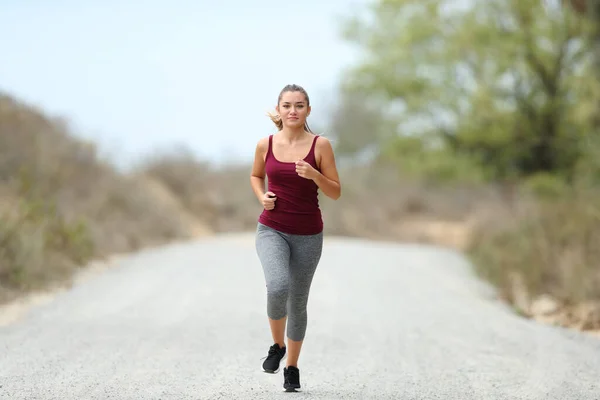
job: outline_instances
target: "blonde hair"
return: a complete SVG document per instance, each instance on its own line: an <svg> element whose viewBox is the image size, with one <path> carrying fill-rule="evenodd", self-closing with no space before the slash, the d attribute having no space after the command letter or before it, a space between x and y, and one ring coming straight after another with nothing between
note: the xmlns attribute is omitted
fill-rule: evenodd
<svg viewBox="0 0 600 400"><path fill-rule="evenodd" d="M301 92L305 97L308 106L310 106L310 102L309 97L305 89L298 85L294 84L289 84L284 87L279 94L277 104L281 101L282 95L287 92ZM280 116L277 112L268 112L267 115L280 131L283 129L283 123ZM307 122L305 122L304 129L307 131L313 133L309 126Z"/></svg>
<svg viewBox="0 0 600 400"><path fill-rule="evenodd" d="M267 115L276 126L279 129L277 130L282 130L283 126L283 123L279 114L275 112L267 112Z"/></svg>

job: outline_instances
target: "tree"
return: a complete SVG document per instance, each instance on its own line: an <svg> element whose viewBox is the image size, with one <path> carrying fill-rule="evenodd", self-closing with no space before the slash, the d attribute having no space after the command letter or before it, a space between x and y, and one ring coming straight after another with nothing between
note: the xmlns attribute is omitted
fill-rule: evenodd
<svg viewBox="0 0 600 400"><path fill-rule="evenodd" d="M337 153L344 157L357 158L377 152L378 145L381 141L394 135L397 122L390 116L385 114L385 107L361 93L357 92L348 92L341 90L330 114L329 128Z"/></svg>
<svg viewBox="0 0 600 400"><path fill-rule="evenodd" d="M563 0L562 3L570 5L574 10L583 15L589 15L593 18L600 18L600 1L596 0Z"/></svg>
<svg viewBox="0 0 600 400"><path fill-rule="evenodd" d="M439 0L381 0L372 6L367 17L348 20L346 38L364 50L365 59L345 77L345 90L377 96L398 110L400 141L407 135L416 135L425 141L424 149L448 149L459 159L466 158L488 168L493 179L531 175L542 172L557 173L569 177L581 153L581 142L589 132L589 122L594 114L593 99L597 94L595 85L590 83L594 74L588 43L583 38L591 29L591 24L574 13L538 0L474 0L468 6L458 7L455 2Z"/></svg>
<svg viewBox="0 0 600 400"><path fill-rule="evenodd" d="M593 25L593 29L590 33L589 38L594 49L594 55L596 67L595 67L597 79L600 81L600 0L563 0L563 3L566 2L578 13L583 16L590 19ZM599 99L597 112L594 124L596 128L600 129L600 99Z"/></svg>

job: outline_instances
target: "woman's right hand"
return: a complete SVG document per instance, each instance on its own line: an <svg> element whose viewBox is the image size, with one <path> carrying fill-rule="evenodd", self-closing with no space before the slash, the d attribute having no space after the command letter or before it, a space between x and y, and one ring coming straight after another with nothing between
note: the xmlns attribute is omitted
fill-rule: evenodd
<svg viewBox="0 0 600 400"><path fill-rule="evenodd" d="M274 209L275 206L276 196L273 192L267 191L264 195L262 199L262 203L265 210L270 210Z"/></svg>

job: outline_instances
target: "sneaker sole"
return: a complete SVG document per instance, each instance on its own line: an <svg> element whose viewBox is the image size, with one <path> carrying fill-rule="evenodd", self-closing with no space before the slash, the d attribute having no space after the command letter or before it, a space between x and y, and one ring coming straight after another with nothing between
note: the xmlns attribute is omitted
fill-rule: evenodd
<svg viewBox="0 0 600 400"><path fill-rule="evenodd" d="M300 392L302 391L301 388L283 388L283 391L286 392Z"/></svg>
<svg viewBox="0 0 600 400"><path fill-rule="evenodd" d="M287 351L286 353L282 358L280 362L280 365L278 369L274 371L269 370L265 370L265 369L261 367L262 371L266 373L273 374L277 374L281 369L281 362L283 362L287 357Z"/></svg>

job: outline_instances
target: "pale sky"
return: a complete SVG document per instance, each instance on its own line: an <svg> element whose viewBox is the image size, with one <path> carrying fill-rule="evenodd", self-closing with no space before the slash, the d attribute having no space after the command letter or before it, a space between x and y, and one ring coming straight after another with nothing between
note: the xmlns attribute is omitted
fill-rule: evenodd
<svg viewBox="0 0 600 400"><path fill-rule="evenodd" d="M274 106L280 89L288 83L296 83L305 87L311 97L313 126L325 119L332 93L339 81L339 73L356 59L358 52L341 39L338 15L345 15L366 6L370 0L307 0L296 2L257 0L252 1L162 0L99 1L71 0L0 0L0 88L55 115L64 116L74 124L78 134L98 142L105 153L109 153L122 164L127 164L140 155L178 143L188 146L201 157L217 162L229 159L250 160L258 139L273 132L274 127L264 114Z"/></svg>

